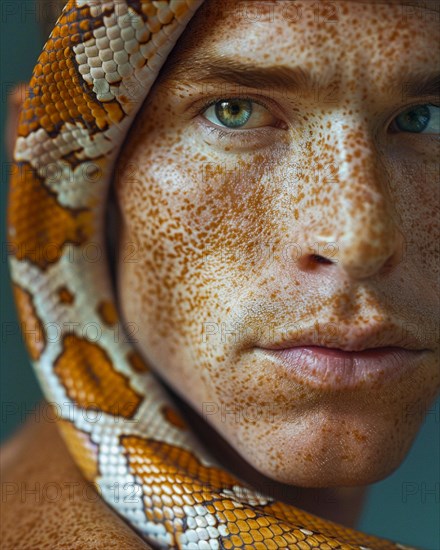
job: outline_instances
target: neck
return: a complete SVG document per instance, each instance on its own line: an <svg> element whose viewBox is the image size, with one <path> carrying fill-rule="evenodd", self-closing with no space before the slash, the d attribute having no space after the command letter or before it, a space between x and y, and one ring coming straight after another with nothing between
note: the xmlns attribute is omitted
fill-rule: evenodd
<svg viewBox="0 0 440 550"><path fill-rule="evenodd" d="M182 412L194 433L207 448L214 457L225 469L248 485L272 498L294 506L320 517L355 529L361 516L367 493L367 487L321 488L307 488L288 485L278 482L262 474L245 461L221 435L199 415L186 402L164 383L165 386Z"/></svg>

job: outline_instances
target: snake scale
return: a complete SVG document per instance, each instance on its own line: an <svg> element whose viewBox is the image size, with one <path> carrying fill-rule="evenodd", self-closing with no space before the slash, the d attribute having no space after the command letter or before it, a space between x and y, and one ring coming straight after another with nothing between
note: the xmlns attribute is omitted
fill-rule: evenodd
<svg viewBox="0 0 440 550"><path fill-rule="evenodd" d="M206 549L280 549L401 550L409 547L367 535L315 516L252 489L223 469L198 441L149 367L126 339L114 335L119 324L104 247L105 203L117 155L132 123L168 55L203 0L70 0L63 10L35 66L20 119L11 178L8 218L11 268L15 298L27 347L46 397L58 413L60 427L70 452L86 478L92 482L104 500L153 548Z"/></svg>

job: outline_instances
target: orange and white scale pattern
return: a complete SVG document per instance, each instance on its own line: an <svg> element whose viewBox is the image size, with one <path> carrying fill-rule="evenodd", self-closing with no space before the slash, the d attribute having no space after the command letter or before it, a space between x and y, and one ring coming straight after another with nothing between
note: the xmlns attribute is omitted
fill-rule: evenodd
<svg viewBox="0 0 440 550"><path fill-rule="evenodd" d="M196 439L142 359L124 339L116 312L104 250L104 206L115 160L137 112L148 93L164 61L203 0L113 0L69 0L37 61L21 117L12 174L8 218L11 272L24 338L47 400L55 405L61 417L59 424L72 455L86 477L95 484L103 498L151 544L159 548L206 549L227 548L268 549L272 548L364 550L404 549L408 547L357 532L316 517L253 491L220 467Z"/></svg>

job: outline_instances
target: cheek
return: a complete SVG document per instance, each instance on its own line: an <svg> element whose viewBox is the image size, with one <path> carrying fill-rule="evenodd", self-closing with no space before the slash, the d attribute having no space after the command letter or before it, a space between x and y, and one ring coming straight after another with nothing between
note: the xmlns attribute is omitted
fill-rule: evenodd
<svg viewBox="0 0 440 550"><path fill-rule="evenodd" d="M440 207L440 177L439 166L432 145L426 145L424 154L420 138L412 140L409 150L400 137L399 148L389 147L383 170L383 182L389 189L394 215L403 236L401 265L398 266L399 277L391 278L391 282L399 281L406 295L406 300L411 300L414 295L413 289L417 288L424 303L425 314L434 318L439 317L434 311L440 297L438 281L440 269L438 254Z"/></svg>
<svg viewBox="0 0 440 550"><path fill-rule="evenodd" d="M209 163L202 154L197 155L178 133L167 132L167 136L156 135L152 129L150 134L126 145L124 153L119 161L121 166L117 192L123 222L118 273L118 282L120 302L125 319L136 327L136 336L141 349L173 386L179 384L197 406L205 400L204 389L216 387L221 394L235 395L236 383L233 366L223 355L225 346L220 339L207 344L203 342L203 333L208 325L218 327L235 313L240 301L255 286L255 278L248 275L250 269L259 267L259 244L275 234L281 218L271 205L281 203L283 190L270 191L267 174L273 171L274 158L270 163L256 155L246 163L227 165L223 159L210 155Z"/></svg>
<svg viewBox="0 0 440 550"><path fill-rule="evenodd" d="M254 167L262 165L261 158L254 157L247 163L228 165L211 154L209 163L203 154L195 154L179 135L170 133L165 137L160 135L139 139L134 147L127 146L124 155L120 160L121 166L118 188L118 198L123 220L122 243L120 254L119 276L125 281L120 286L125 295L123 299L124 308L137 316L152 315L156 322L158 338L182 335L191 330L199 331L201 318L211 313L235 284L231 272L232 265L237 274L253 266L252 258L260 251L258 245L265 238L261 232L263 228L274 233L272 226L281 218L272 208L275 192L268 194L263 169ZM265 171L272 170L266 163Z"/></svg>

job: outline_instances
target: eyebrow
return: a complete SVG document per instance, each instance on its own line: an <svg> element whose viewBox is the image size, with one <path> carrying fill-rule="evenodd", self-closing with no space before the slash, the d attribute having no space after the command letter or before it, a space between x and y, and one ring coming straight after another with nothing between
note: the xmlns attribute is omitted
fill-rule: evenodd
<svg viewBox="0 0 440 550"><path fill-rule="evenodd" d="M202 83L216 81L260 89L273 88L282 90L304 88L311 88L317 85L323 86L328 84L324 76L319 79L300 67L293 67L285 65L258 66L257 64L240 61L234 58L229 58L212 54L195 54L184 60L172 59L167 63L160 75L161 80L167 78L174 81Z"/></svg>
<svg viewBox="0 0 440 550"><path fill-rule="evenodd" d="M237 59L205 53L195 53L182 60L180 55L166 63L159 77L161 82L167 79L172 81L196 83L221 82L257 89L274 89L293 92L299 89L324 89L332 85L329 72L317 75L301 68L284 65L259 66L253 63L244 62ZM440 98L440 72L420 71L411 74L402 75L397 81L390 82L390 92L405 99L432 96Z"/></svg>
<svg viewBox="0 0 440 550"><path fill-rule="evenodd" d="M435 96L440 101L440 72L435 72L429 73L417 73L404 78L401 81L401 88L402 96L408 98L422 96L422 97Z"/></svg>

